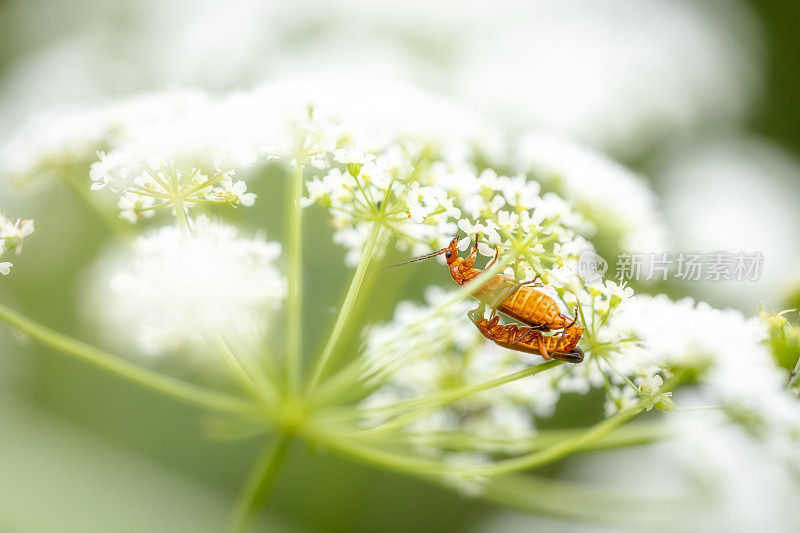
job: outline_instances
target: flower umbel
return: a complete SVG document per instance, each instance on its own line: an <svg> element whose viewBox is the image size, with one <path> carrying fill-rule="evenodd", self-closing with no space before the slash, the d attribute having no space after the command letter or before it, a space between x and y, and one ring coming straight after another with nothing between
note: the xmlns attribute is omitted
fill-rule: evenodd
<svg viewBox="0 0 800 533"><path fill-rule="evenodd" d="M220 204L252 206L257 196L253 193L247 193L245 181L232 179L236 172L232 169L224 169L221 163L214 163L214 172L207 176L200 168L182 169L174 161L151 157L143 157L138 154L122 151L109 154L99 153L99 160L91 165L90 176L93 181L92 190L99 190L107 187L120 195L119 205L121 217L132 223L153 216L155 209L168 208L182 212L192 206L200 204Z"/></svg>
<svg viewBox="0 0 800 533"><path fill-rule="evenodd" d="M532 478L523 472L611 443L621 446L659 437L657 433L622 427L652 409L679 414L672 392L690 375L732 419L744 419L777 449L790 450L797 432L795 381L776 365L765 339L787 333L783 316L770 317L771 337L759 322L702 304L640 295L597 274L586 280L579 268L581 254L593 252L592 233L617 236L621 248L662 235L650 191L620 166L588 152L534 139L515 161L494 163L501 151L484 137L483 123L412 93L399 111L362 103L379 97L356 87L339 95L267 86L217 99L199 95L136 101L115 107L89 139L99 157L79 179L117 194L121 217L134 223L162 208L173 212L178 226L164 226L140 235L126 251L101 261L89 283L94 289L86 309L120 347L215 370L221 361L243 396L185 382L54 332L0 305L0 318L46 345L225 417L214 429L220 437L271 434L237 505L235 524L241 525L263 500L292 439L303 439L320 448L498 501L526 490ZM477 308L498 307L522 289L548 303L559 322L539 323L528 315L516 327L554 338L572 328L580 342L569 363L514 351L521 345L482 336L474 295L497 277L510 291ZM428 281L423 303L414 302L414 286L402 286L405 297L385 324L363 305L379 292L364 295L371 277L390 286L395 271L375 271L385 256L441 255L456 248L476 250L475 271L440 284ZM345 264L356 267L332 326L314 323L303 285L312 270L328 272L304 258L307 214L313 208L328 214L333 241L346 248ZM286 234L281 244L250 236L231 222L206 218L203 205L253 206L255 199L244 181L266 176L287 181ZM0 218L0 252L18 251L33 228L32 222ZM612 192L582 195L583 189L623 188L637 183L637 205L626 211ZM575 401L587 408L585 418L565 424L556 418ZM71 146L62 156L78 168L87 146ZM305 333L329 331L317 354Z"/></svg>

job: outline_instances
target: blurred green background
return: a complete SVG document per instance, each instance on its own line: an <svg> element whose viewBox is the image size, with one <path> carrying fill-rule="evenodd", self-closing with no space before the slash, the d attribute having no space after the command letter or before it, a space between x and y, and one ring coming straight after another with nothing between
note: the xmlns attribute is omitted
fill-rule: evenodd
<svg viewBox="0 0 800 533"><path fill-rule="evenodd" d="M211 441L200 437L203 414L18 338L4 326L0 331L0 531L217 531L223 527L235 495L261 443L260 439L238 442ZM477 529L496 509L425 483L353 464L324 452L294 444L266 514L259 525L272 531L432 531ZM101 338L90 318L78 314L80 287L89 264L111 237L103 223L69 188L58 184L30 195L0 190L0 208L12 215L35 218L37 230L15 263L14 275L0 281L0 300L52 328L94 343ZM44 50L50 43L82 28L107 28L91 35L91 47L115 42L116 31L135 31L137 20L146 15L147 4L127 3L113 8L102 1L62 2L0 0L0 93L5 94L0 132L6 139L31 109L14 105L25 77L17 76L23 59ZM765 43L765 92L744 127L749 133L763 136L794 156L800 156L800 2L749 1L749 5L760 25ZM309 325L329 324L351 274L343 265L343 251L332 244L324 212L309 211L306 245L308 283L305 306ZM388 319L399 299L418 299L429 283L449 284L447 275L437 264L419 264L412 268L377 274L381 285L371 284L370 308L361 310L360 321ZM250 182L259 199L258 208L226 214L252 229L263 228L270 237L282 235L284 182L274 169L265 169ZM143 74L141 78L105 76L97 80L63 79L65 100L120 94L162 85ZM573 400L567 407L572 425L599 417L599 408L584 409L589 402ZM327 330L309 327L306 349L315 353ZM655 158L647 155L626 162L651 176ZM75 76L92 73L93 64L76 67ZM670 185L656 180L653 187L663 193ZM672 296L688 292L685 287L671 287ZM776 298L769 302L776 309L787 303ZM746 311L756 312L748 303L740 304ZM796 252L798 242L785 243ZM35 78L26 81L35 92ZM359 339L349 339L353 351Z"/></svg>

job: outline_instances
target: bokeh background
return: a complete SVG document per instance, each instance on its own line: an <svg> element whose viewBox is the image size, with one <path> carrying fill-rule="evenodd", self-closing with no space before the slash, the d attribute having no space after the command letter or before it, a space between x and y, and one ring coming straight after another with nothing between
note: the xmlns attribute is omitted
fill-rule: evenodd
<svg viewBox="0 0 800 533"><path fill-rule="evenodd" d="M33 114L63 104L97 102L144 91L186 86L221 92L248 87L266 79L301 78L321 83L350 76L381 78L416 85L491 118L511 135L532 129L547 130L593 146L633 168L650 181L672 232L672 250L760 250L766 259L759 283L674 283L661 288L674 297L689 295L754 314L762 301L776 310L796 304L800 277L800 92L800 4L789 2L714 0L557 0L476 2L363 0L260 2L254 0L204 1L0 0L0 141L7 141ZM0 327L0 531L215 531L221 529L238 488L256 452L258 442L226 442L199 438L205 421L199 413L50 352ZM272 531L492 531L596 529L555 520L522 517L420 482L362 467L298 445L292 451L262 526ZM91 261L111 238L101 221L67 188L54 183L42 190L20 193L0 182L0 206L5 212L36 218L37 232L16 264L13 278L0 280L0 299L56 330L92 341L103 338L91 313L77 313ZM343 265L343 251L333 245L322 213L310 214L308 248L316 257L307 267L309 323L324 324L340 301L349 273ZM399 298L419 298L423 287L435 279L446 285L446 275L433 264L393 274L359 319L389 317ZM267 177L251 181L260 209L235 213L243 225L281 235L283 182ZM325 331L310 331L307 345L318 346ZM600 414L575 410L572 420L592 419Z"/></svg>

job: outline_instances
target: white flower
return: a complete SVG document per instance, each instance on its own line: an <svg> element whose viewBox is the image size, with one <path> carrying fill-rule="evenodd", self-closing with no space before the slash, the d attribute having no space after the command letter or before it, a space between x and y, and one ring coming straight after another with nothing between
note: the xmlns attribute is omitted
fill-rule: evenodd
<svg viewBox="0 0 800 533"><path fill-rule="evenodd" d="M131 223L135 223L143 218L150 218L154 216L155 212L152 208L155 204L155 199L152 197L139 195L127 192L120 198L118 205L120 212L120 218L121 218Z"/></svg>
<svg viewBox="0 0 800 533"><path fill-rule="evenodd" d="M6 217L0 212L0 256L7 252L14 250L17 256L22 252L22 246L24 239L32 234L35 230L33 220L28 219L24 220L18 219L14 221ZM7 262L0 262L0 275L8 276L13 263Z"/></svg>
<svg viewBox="0 0 800 533"><path fill-rule="evenodd" d="M191 237L187 240L175 226L157 229L136 240L131 251L103 259L92 283L89 305L92 320L99 321L111 337L122 343L135 343L146 353L154 355L187 346L200 354L217 335L238 340L263 338L269 319L269 312L280 304L286 290L285 280L274 265L280 254L280 245L260 238L243 238L236 228L212 221L201 215L193 224Z"/></svg>
<svg viewBox="0 0 800 533"><path fill-rule="evenodd" d="M366 153L353 146L341 149L338 149L333 152L335 161L346 165L351 164L363 165L368 163L374 161L375 157L373 154Z"/></svg>
<svg viewBox="0 0 800 533"><path fill-rule="evenodd" d="M5 250L10 249L9 244L10 242L16 249L17 254L21 253L23 240L35 232L34 221L29 219L24 220L18 219L14 222L4 217L0 213L0 239L5 240Z"/></svg>

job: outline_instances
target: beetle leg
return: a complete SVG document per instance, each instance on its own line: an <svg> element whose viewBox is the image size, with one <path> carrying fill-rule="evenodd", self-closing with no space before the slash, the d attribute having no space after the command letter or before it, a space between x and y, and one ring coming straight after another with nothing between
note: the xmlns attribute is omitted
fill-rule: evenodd
<svg viewBox="0 0 800 533"><path fill-rule="evenodd" d="M531 280L522 282L521 281L521 285L522 285L545 286L541 283L536 283L538 282L540 278L538 274Z"/></svg>
<svg viewBox="0 0 800 533"><path fill-rule="evenodd" d="M538 346L538 350L540 354L545 360L549 360L551 357L548 352L541 336L538 340L537 344Z"/></svg>
<svg viewBox="0 0 800 533"><path fill-rule="evenodd" d="M467 313L468 318L476 324L480 321L479 320L484 318L485 310L485 305L481 302L476 309L472 310Z"/></svg>
<svg viewBox="0 0 800 533"><path fill-rule="evenodd" d="M476 260L476 256L478 248L478 240L480 234L476 233L474 242L472 247L467 257L463 259L463 263L464 267L468 268L468 269L473 267Z"/></svg>
<svg viewBox="0 0 800 533"><path fill-rule="evenodd" d="M523 334L517 342L524 344L532 341L537 338L538 330L532 328L528 328Z"/></svg>
<svg viewBox="0 0 800 533"><path fill-rule="evenodd" d="M566 328L560 333L554 352L559 352L563 341L566 334Z"/></svg>
<svg viewBox="0 0 800 533"><path fill-rule="evenodd" d="M575 325L577 321L578 311L578 307L576 306L573 312L572 320L568 325L564 327L564 331L571 328Z"/></svg>
<svg viewBox="0 0 800 533"><path fill-rule="evenodd" d="M499 247L498 249L496 245L495 248L495 255L491 262L486 265L485 269L489 269L490 268L495 264L498 259L499 255Z"/></svg>

